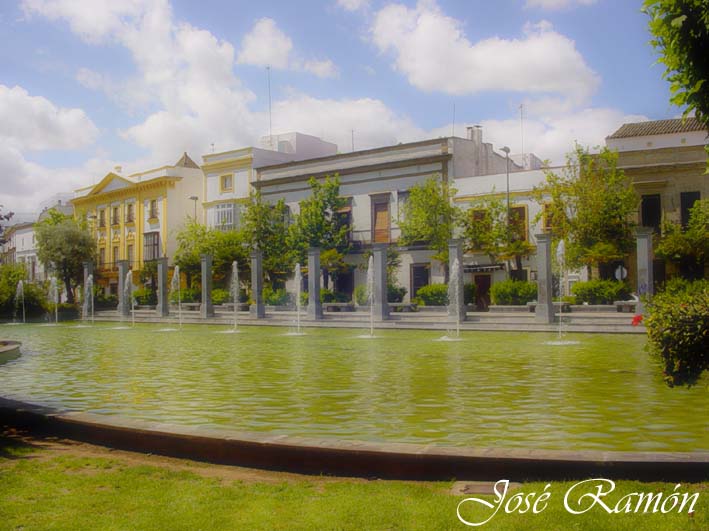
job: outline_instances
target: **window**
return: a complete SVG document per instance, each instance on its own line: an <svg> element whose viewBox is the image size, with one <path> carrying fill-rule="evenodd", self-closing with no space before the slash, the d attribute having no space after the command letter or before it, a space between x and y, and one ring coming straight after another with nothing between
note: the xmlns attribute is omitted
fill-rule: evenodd
<svg viewBox="0 0 709 531"><path fill-rule="evenodd" d="M99 249L99 266L103 266L106 262L106 249L102 247L102 248Z"/></svg>
<svg viewBox="0 0 709 531"><path fill-rule="evenodd" d="M114 263L120 260L119 252L119 248L118 246L114 246L112 250L112 259Z"/></svg>
<svg viewBox="0 0 709 531"><path fill-rule="evenodd" d="M351 198L348 198L346 204L336 213L336 217L338 222L341 226L348 226L348 238L350 242L352 239L352 213Z"/></svg>
<svg viewBox="0 0 709 531"><path fill-rule="evenodd" d="M238 214L237 205L230 203L216 205L214 212L214 226L219 229L226 231L235 229L238 221Z"/></svg>
<svg viewBox="0 0 709 531"><path fill-rule="evenodd" d="M643 195L641 199L641 226L653 228L655 233L659 234L660 232L662 214L661 207L661 196L658 194L654 194L650 195Z"/></svg>
<svg viewBox="0 0 709 531"><path fill-rule="evenodd" d="M681 223L683 228L686 228L688 224L690 215L690 210L694 205L696 201L700 200L700 192L696 191L692 192L683 192L680 194L681 212Z"/></svg>
<svg viewBox="0 0 709 531"><path fill-rule="evenodd" d="M119 214L119 208L118 206L114 206L113 208L112 206L112 211L111 224L114 225L119 225L120 221Z"/></svg>
<svg viewBox="0 0 709 531"><path fill-rule="evenodd" d="M127 249L126 257L129 263L129 267L132 267L134 260L134 247L132 244L128 244L130 245L127 245Z"/></svg>
<svg viewBox="0 0 709 531"><path fill-rule="evenodd" d="M510 207L510 218L509 220L511 237L513 241L527 241L527 228L526 209L524 206Z"/></svg>
<svg viewBox="0 0 709 531"><path fill-rule="evenodd" d="M103 209L99 211L99 227L103 228L104 227L106 226L106 213Z"/></svg>
<svg viewBox="0 0 709 531"><path fill-rule="evenodd" d="M553 219L551 205L549 204L543 204L543 232L547 233L551 233L553 229Z"/></svg>
<svg viewBox="0 0 709 531"><path fill-rule="evenodd" d="M152 219L157 219L158 215L157 200L153 199L154 200L150 200L149 207L149 218Z"/></svg>
<svg viewBox="0 0 709 531"><path fill-rule="evenodd" d="M220 192L233 192L233 174L227 174L220 176Z"/></svg>
<svg viewBox="0 0 709 531"><path fill-rule="evenodd" d="M128 203L126 206L126 222L129 223L134 222L134 203Z"/></svg>
<svg viewBox="0 0 709 531"><path fill-rule="evenodd" d="M375 243L390 243L390 224L389 201L389 193L371 196L372 210L372 241Z"/></svg>
<svg viewBox="0 0 709 531"><path fill-rule="evenodd" d="M157 260L160 256L160 233L156 231L154 232L144 233L144 261Z"/></svg>
<svg viewBox="0 0 709 531"><path fill-rule="evenodd" d="M409 199L410 193L407 189L406 191L397 191L397 202L398 220L400 221L404 219L404 216L406 205Z"/></svg>

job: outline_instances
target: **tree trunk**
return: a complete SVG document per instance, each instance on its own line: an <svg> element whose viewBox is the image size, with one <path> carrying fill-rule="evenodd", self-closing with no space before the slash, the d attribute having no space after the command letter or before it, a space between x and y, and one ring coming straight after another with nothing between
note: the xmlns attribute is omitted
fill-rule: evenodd
<svg viewBox="0 0 709 531"><path fill-rule="evenodd" d="M67 294L67 302L70 304L74 304L75 300L74 299L74 294L71 285L71 279L69 275L65 275L64 278L65 289Z"/></svg>

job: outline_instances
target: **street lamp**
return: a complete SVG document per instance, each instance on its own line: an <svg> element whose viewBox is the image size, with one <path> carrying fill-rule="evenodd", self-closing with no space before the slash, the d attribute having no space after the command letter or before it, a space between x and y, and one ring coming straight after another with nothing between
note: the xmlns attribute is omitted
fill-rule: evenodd
<svg viewBox="0 0 709 531"><path fill-rule="evenodd" d="M509 173L509 159L510 147L504 146L500 149L505 153L506 159L506 198L507 208L506 225L507 239L508 245L510 242L510 196ZM509 260L507 270L509 279Z"/></svg>
<svg viewBox="0 0 709 531"><path fill-rule="evenodd" d="M188 199L193 201L194 203L194 219L196 222L196 215L197 201L199 200L198 196L192 195L194 196L190 196Z"/></svg>

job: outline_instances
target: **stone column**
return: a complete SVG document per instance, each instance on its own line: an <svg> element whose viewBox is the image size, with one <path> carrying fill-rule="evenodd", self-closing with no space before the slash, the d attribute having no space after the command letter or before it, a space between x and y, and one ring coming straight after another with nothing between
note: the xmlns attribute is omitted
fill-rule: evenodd
<svg viewBox="0 0 709 531"><path fill-rule="evenodd" d="M637 269L637 295L639 298L644 296L651 297L654 291L653 264L653 229L646 227L637 227L635 231L636 239ZM644 307L642 302L638 302L636 309L636 314L640 314L644 312Z"/></svg>
<svg viewBox="0 0 709 531"><path fill-rule="evenodd" d="M163 317L169 316L169 307L168 292L169 288L168 283L168 259L165 257L157 259L157 282L158 284L156 312L158 316ZM211 303L211 294L210 296L210 305Z"/></svg>
<svg viewBox="0 0 709 531"><path fill-rule="evenodd" d="M374 283L374 290L372 303L374 319L380 321L385 320L389 318L389 310L387 294L387 244L374 244L373 249Z"/></svg>
<svg viewBox="0 0 709 531"><path fill-rule="evenodd" d="M253 304L250 305L249 311L251 316L260 319L265 318L265 306L263 300L263 283L262 260L262 250L254 250L251 254L251 266L252 294Z"/></svg>
<svg viewBox="0 0 709 531"><path fill-rule="evenodd" d="M129 263L126 259L117 261L118 273L118 297L119 303L117 308L119 315L126 317L130 315L131 305L130 301L126 300L125 295L125 280L129 270Z"/></svg>
<svg viewBox="0 0 709 531"><path fill-rule="evenodd" d="M200 314L201 318L210 318L215 316L212 301L212 261L213 259L211 255L203 254L201 257L201 299Z"/></svg>
<svg viewBox="0 0 709 531"><path fill-rule="evenodd" d="M453 272L453 265L456 259L458 260L459 274L460 281L457 287L458 305L459 309L456 309L451 301L449 301L448 310L448 315L451 319L455 319L458 315L461 322L466 320L466 307L464 299L463 264L462 240L458 239L451 239L448 244L449 252L449 261L448 265L449 273L449 283L453 282L452 274ZM449 286L448 294L453 292Z"/></svg>
<svg viewBox="0 0 709 531"><path fill-rule="evenodd" d="M537 275L538 291L537 302L535 312L535 320L537 323L550 324L554 322L555 312L553 302L551 246L552 243L550 234L536 234L537 248Z"/></svg>
<svg viewBox="0 0 709 531"><path fill-rule="evenodd" d="M308 251L308 300L307 315L308 319L318 320L323 318L322 305L320 299L320 284L321 280L320 261L320 248L310 248Z"/></svg>

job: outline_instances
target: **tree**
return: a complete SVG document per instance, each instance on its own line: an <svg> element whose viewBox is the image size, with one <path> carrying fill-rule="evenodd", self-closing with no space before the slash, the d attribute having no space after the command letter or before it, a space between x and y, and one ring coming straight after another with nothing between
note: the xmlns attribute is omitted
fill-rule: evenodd
<svg viewBox="0 0 709 531"><path fill-rule="evenodd" d="M6 243L6 240L3 236L5 228L4 229L3 222L5 221L9 221L15 213L10 212L3 214L2 209L2 205L0 205L0 245Z"/></svg>
<svg viewBox="0 0 709 531"><path fill-rule="evenodd" d="M709 55L706 50L709 39L709 11L706 0L645 0L642 11L650 16L649 28L654 38L649 42L662 54L659 62L665 65L666 69L663 75L670 83L671 103L681 107L685 106L684 117L693 112L697 118L709 130L709 88L706 84L709 77Z"/></svg>
<svg viewBox="0 0 709 531"><path fill-rule="evenodd" d="M182 229L177 232L176 237L177 244L178 244L174 259L175 264L179 266L181 272L185 274L188 286L192 287L193 279L199 276L201 269L201 254L208 252L210 245L210 231L206 226L199 223L193 219L188 219Z"/></svg>
<svg viewBox="0 0 709 531"><path fill-rule="evenodd" d="M564 239L566 243L566 263L571 267L592 266L624 258L634 244L632 233L633 226L632 217L636 214L639 199L630 182L622 170L617 169L618 154L604 147L598 155L593 155L577 144L574 152L567 156L567 163L560 175L548 169L545 183L533 190L537 202L547 204L546 216L551 216L554 240Z"/></svg>
<svg viewBox="0 0 709 531"><path fill-rule="evenodd" d="M263 270L272 286L285 281L294 265L293 256L288 244L289 216L289 210L282 198L275 205L264 201L257 190L251 193L250 200L242 215L242 228L244 241L253 249L260 249L263 253Z"/></svg>
<svg viewBox="0 0 709 531"><path fill-rule="evenodd" d="M679 224L664 220L662 227L662 235L655 249L656 255L679 265L690 278L702 278L706 261L709 256L709 199L696 201L691 209L687 226L684 230Z"/></svg>
<svg viewBox="0 0 709 531"><path fill-rule="evenodd" d="M344 257L350 249L349 233L351 228L346 219L338 213L346 206L346 200L339 195L339 176L327 176L322 183L311 177L309 184L311 188L311 195L300 203L300 211L290 228L289 235L289 243L297 259L304 263L308 247L319 247L324 254L328 261L322 264L324 285L328 289L330 273L334 276L340 271L347 267L344 262Z"/></svg>
<svg viewBox="0 0 709 531"><path fill-rule="evenodd" d="M52 268L64 284L68 302L74 304L74 289L83 282L83 262L94 260L96 252L94 241L84 222L74 218L64 215L53 209L48 217L35 225L35 232L37 243L39 260L48 268Z"/></svg>
<svg viewBox="0 0 709 531"><path fill-rule="evenodd" d="M442 262L447 270L449 241L460 218L460 209L452 204L452 200L456 191L439 175L433 175L423 183L413 186L410 190L409 197L403 208L403 219L398 220L401 232L400 245L405 245L425 244L435 251L433 258Z"/></svg>
<svg viewBox="0 0 709 531"><path fill-rule="evenodd" d="M512 212L508 221L508 213L506 205L502 200L494 195L479 199L465 216L462 216L463 236L465 242L466 250L472 252L481 252L487 255L494 264L499 260L514 260L517 272L522 270L522 258L531 255L534 247L526 239L526 225L524 220L515 218L518 214Z"/></svg>

